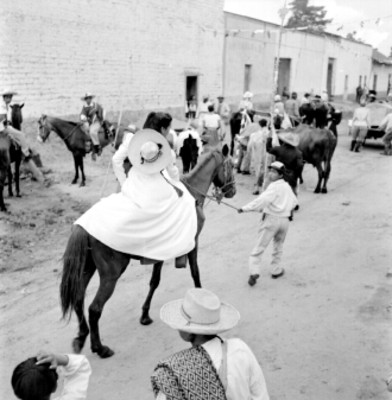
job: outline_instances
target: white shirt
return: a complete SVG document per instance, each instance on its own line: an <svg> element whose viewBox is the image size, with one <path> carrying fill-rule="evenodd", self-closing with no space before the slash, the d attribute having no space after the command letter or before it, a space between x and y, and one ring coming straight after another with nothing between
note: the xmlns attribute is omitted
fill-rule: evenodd
<svg viewBox="0 0 392 400"><path fill-rule="evenodd" d="M269 397L264 376L261 368L255 356L249 347L240 339L237 338L227 339L227 381L228 385L226 393L227 400L269 400ZM209 355L217 371L219 371L222 360L222 344L219 338L215 338L202 345ZM155 400L166 400L166 396L160 391Z"/></svg>
<svg viewBox="0 0 392 400"><path fill-rule="evenodd" d="M220 124L221 118L218 114L214 113L208 113L203 116L203 126L206 128L215 129L219 128Z"/></svg>
<svg viewBox="0 0 392 400"><path fill-rule="evenodd" d="M122 186L126 179L126 175L123 166L124 161L128 156L128 149L134 134L128 131L124 137L123 136L123 141L118 149L112 158L112 164L114 173L121 186ZM169 175L173 180L178 181L179 179L179 171L176 165L176 157L175 152L171 150L172 158L172 164L167 167L166 170Z"/></svg>
<svg viewBox="0 0 392 400"><path fill-rule="evenodd" d="M266 214L279 217L289 217L292 211L298 203L297 199L288 183L281 179L279 179L271 183L263 193L254 200L242 207L243 211L262 211Z"/></svg>
<svg viewBox="0 0 392 400"><path fill-rule="evenodd" d="M354 126L361 126L366 127L370 126L369 115L369 109L365 107L360 107L356 109L355 109L353 117L352 124Z"/></svg>
<svg viewBox="0 0 392 400"><path fill-rule="evenodd" d="M82 400L86 399L89 380L91 373L91 369L88 359L83 355L68 355L69 361L66 366L56 368L59 375L64 377L63 387L59 397L54 398L53 400Z"/></svg>
<svg viewBox="0 0 392 400"><path fill-rule="evenodd" d="M12 120L12 108L3 101L1 101L0 104L0 115L6 115L7 122Z"/></svg>

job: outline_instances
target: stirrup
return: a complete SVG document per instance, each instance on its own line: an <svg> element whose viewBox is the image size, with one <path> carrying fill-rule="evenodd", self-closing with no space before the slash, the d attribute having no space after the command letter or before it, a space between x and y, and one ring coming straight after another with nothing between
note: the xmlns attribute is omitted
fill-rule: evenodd
<svg viewBox="0 0 392 400"><path fill-rule="evenodd" d="M175 261L175 267L179 269L182 268L186 268L187 262L187 255L183 255L181 256L176 258Z"/></svg>

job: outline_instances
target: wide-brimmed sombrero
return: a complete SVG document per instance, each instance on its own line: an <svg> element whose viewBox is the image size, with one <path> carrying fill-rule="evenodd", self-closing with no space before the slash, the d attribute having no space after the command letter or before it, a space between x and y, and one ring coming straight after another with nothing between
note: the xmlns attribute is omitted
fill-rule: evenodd
<svg viewBox="0 0 392 400"><path fill-rule="evenodd" d="M89 92L86 92L84 96L80 98L82 99L81 100L85 101L87 97L88 98L93 98L97 97L93 94Z"/></svg>
<svg viewBox="0 0 392 400"><path fill-rule="evenodd" d="M278 138L282 141L292 146L296 147L299 145L299 141L300 141L299 135L289 131L290 132L281 132L277 134Z"/></svg>
<svg viewBox="0 0 392 400"><path fill-rule="evenodd" d="M243 98L253 98L253 93L249 91L247 91L243 94Z"/></svg>
<svg viewBox="0 0 392 400"><path fill-rule="evenodd" d="M12 90L8 89L4 89L1 94L1 96L10 96L17 95L18 93Z"/></svg>
<svg viewBox="0 0 392 400"><path fill-rule="evenodd" d="M174 329L185 332L203 335L215 335L229 330L235 327L238 323L240 319L240 314L233 306L225 302L221 302L217 295L208 290L200 288L192 288L187 291L184 298L172 301L166 304L161 308L160 315L161 320Z"/></svg>
<svg viewBox="0 0 392 400"><path fill-rule="evenodd" d="M133 167L147 174L153 174L161 171L167 167L172 161L170 145L165 137L153 129L143 129L134 134L128 150L128 157Z"/></svg>

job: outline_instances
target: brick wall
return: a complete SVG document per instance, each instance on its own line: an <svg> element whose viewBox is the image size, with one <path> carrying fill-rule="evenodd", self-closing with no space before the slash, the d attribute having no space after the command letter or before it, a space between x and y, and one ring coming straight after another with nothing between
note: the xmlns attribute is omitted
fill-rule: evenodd
<svg viewBox="0 0 392 400"><path fill-rule="evenodd" d="M164 109L168 108L179 115L185 103L185 77L187 73L199 75L199 94L218 95L222 89L222 57L224 34L223 0L33 0L1 0L0 11L0 87L11 87L20 93L14 100L26 101L24 112L26 117L35 117L42 113L57 115L70 115L79 113L82 104L80 97L85 91L92 91L109 112L116 113L123 107L128 113L132 110L140 114L152 109Z"/></svg>

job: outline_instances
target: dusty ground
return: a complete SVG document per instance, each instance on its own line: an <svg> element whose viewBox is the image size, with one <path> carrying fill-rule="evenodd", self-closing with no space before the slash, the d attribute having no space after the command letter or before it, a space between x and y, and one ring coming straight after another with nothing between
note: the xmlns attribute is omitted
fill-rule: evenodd
<svg viewBox="0 0 392 400"><path fill-rule="evenodd" d="M271 399L347 400L356 399L389 399L383 380L392 370L391 346L392 278L386 275L391 268L392 218L391 159L379 155L380 147L370 145L359 154L348 152L349 139L345 122L340 127L340 135L327 196L312 194L317 174L309 165L304 173L305 183L300 192L301 208L290 228L284 251L284 261L287 274L277 281L269 279L266 268L257 285L251 289L247 284L247 257L253 244L257 225L255 214L238 215L231 209L211 203L206 207L207 223L202 234L199 261L203 286L213 290L240 310L242 317L240 325L226 336L239 336L250 345L263 367ZM54 135L49 143L37 145L46 166L53 170L51 187L45 189L27 179L22 182L22 199L6 199L11 213L0 216L0 309L1 321L0 344L0 391L2 400L13 398L9 382L13 365L42 348L67 353L76 330L75 318L68 325L61 321L58 293L62 256L73 220L103 195L111 193L116 186L112 173L106 174L111 153L107 148L98 163L86 160L87 187L70 186L73 168L71 155ZM105 310L101 322L102 340L116 351L115 356L107 360L98 359L86 346L85 352L91 361L93 372L89 388L89 398L97 400L110 399L121 400L153 398L148 378L159 359L185 347L178 335L158 320L159 307L167 301L183 296L185 288L192 286L189 270L175 270L172 264L166 265L161 284L153 301L151 313L156 322L147 328L138 324L143 299L146 294L151 268L133 263L123 276ZM229 202L240 206L251 199L252 178L238 176L238 194ZM88 289L87 303L91 301L97 286L96 276ZM27 126L32 139L37 127ZM271 257L268 251L265 257L265 267Z"/></svg>

